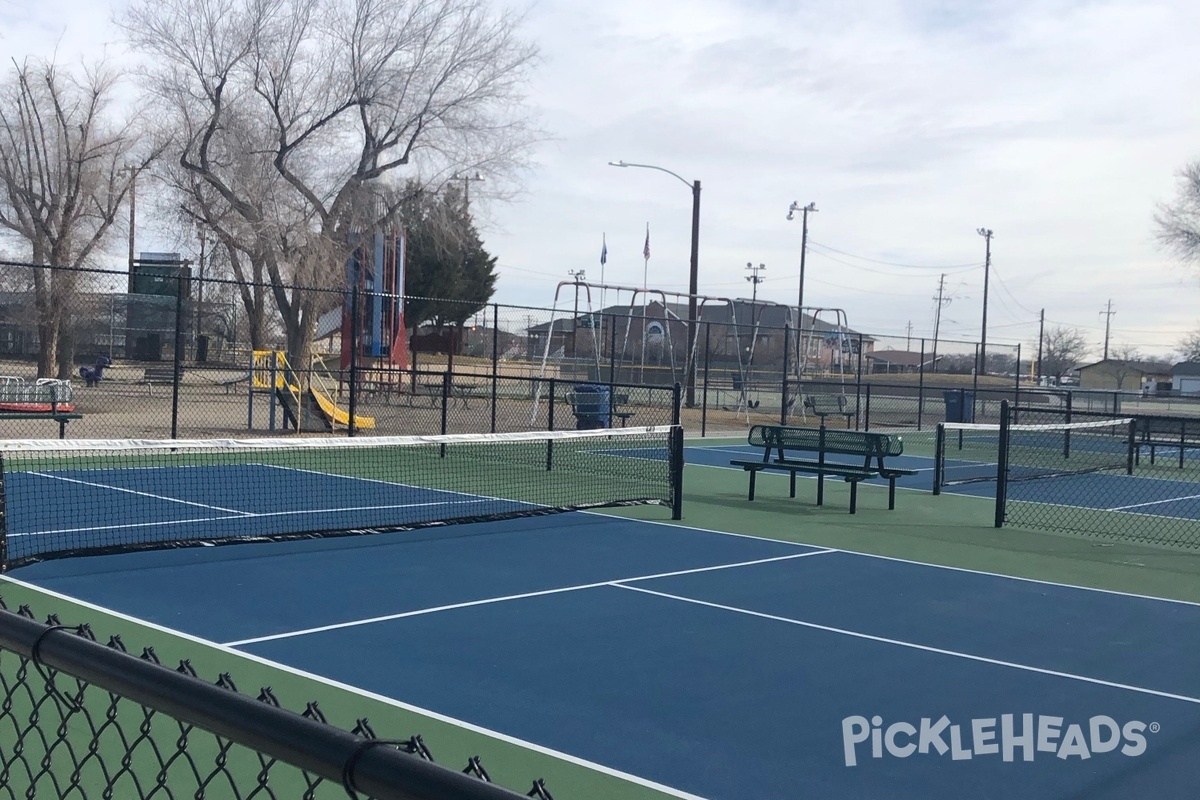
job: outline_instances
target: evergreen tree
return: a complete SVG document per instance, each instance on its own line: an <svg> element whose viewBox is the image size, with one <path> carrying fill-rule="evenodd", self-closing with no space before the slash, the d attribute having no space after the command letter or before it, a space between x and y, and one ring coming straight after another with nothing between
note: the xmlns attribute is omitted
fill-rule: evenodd
<svg viewBox="0 0 1200 800"><path fill-rule="evenodd" d="M401 211L401 221L406 231L407 248L405 286L406 301L405 319L412 328L429 323L439 330L448 325L461 324L487 305L494 291L496 258L487 252L459 191L452 187L440 193L431 193L410 185L407 200Z"/></svg>

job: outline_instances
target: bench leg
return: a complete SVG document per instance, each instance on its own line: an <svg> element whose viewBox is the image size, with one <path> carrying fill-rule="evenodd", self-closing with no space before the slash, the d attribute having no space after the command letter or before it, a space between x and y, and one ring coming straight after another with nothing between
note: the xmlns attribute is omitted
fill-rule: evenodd
<svg viewBox="0 0 1200 800"><path fill-rule="evenodd" d="M894 510L895 506L895 483L896 479L894 476L889 479L889 510Z"/></svg>
<svg viewBox="0 0 1200 800"><path fill-rule="evenodd" d="M857 489L858 481L856 480L851 482L850 495L850 501L849 514L856 514Z"/></svg>
<svg viewBox="0 0 1200 800"><path fill-rule="evenodd" d="M749 490L748 497L748 501L753 501L755 490L755 482L757 470L750 470Z"/></svg>
<svg viewBox="0 0 1200 800"><path fill-rule="evenodd" d="M790 497L795 499L796 493L796 472L791 470L790 477Z"/></svg>
<svg viewBox="0 0 1200 800"><path fill-rule="evenodd" d="M67 422L67 420L59 420L60 435L59 436L60 439L65 439L65 433Z"/></svg>
<svg viewBox="0 0 1200 800"><path fill-rule="evenodd" d="M817 505L822 507L824 496L824 473L818 473L817 480L818 480L817 489Z"/></svg>

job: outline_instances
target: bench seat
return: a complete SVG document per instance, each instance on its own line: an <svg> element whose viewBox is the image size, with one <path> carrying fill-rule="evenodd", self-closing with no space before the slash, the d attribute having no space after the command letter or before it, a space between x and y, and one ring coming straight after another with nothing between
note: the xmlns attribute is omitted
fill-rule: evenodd
<svg viewBox="0 0 1200 800"><path fill-rule="evenodd" d="M796 474L815 474L818 480L817 505L823 505L824 476L840 477L850 485L850 514L856 513L858 483L868 478L880 477L889 481L889 510L895 509L895 482L898 477L916 474L916 470L896 468L885 464L883 459L903 454L902 439L893 435L854 431L801 428L757 425L752 427L748 436L748 443L763 450L762 460L732 459L731 466L739 466L750 473L748 500L753 501L757 473L765 470L788 472L790 477L790 496L795 497ZM858 456L862 462L828 461L828 456ZM792 453L816 453L817 459L793 457Z"/></svg>

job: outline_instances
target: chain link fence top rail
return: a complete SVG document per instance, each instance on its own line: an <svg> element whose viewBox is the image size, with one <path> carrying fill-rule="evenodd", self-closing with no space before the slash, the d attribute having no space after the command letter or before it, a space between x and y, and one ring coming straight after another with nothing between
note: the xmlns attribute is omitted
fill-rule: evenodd
<svg viewBox="0 0 1200 800"><path fill-rule="evenodd" d="M231 675L221 674L213 684L200 679L186 660L174 670L160 664L152 648L132 656L117 635L100 644L88 624L66 627L55 616L38 623L27 605L10 612L0 598L0 735L6 746L0 752L0 797L109 798L193 797L272 798L372 798L402 800L515 800L524 796L494 784L480 759L472 758L461 771L439 765L419 734L403 740L380 739L364 718L348 732L330 724L315 702L298 714L281 708L270 688L262 689L256 699L240 693ZM552 798L539 778L524 797Z"/></svg>

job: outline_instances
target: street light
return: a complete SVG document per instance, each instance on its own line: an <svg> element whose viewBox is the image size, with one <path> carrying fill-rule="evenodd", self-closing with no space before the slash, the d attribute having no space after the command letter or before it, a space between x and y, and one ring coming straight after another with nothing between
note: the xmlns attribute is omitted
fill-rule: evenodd
<svg viewBox="0 0 1200 800"><path fill-rule="evenodd" d="M979 351L979 362L976 368L976 375L982 375L986 374L987 315L988 305L988 292L990 265L990 243L994 232L990 229L981 227L977 229L977 233L985 238L986 242L985 272L983 292L982 326L981 339Z"/></svg>
<svg viewBox="0 0 1200 800"><path fill-rule="evenodd" d="M790 205L786 219L790 221L794 219L794 214L797 210L802 212L802 244L800 260L799 288L798 292L797 343L797 377L802 374L802 360L807 354L803 352L803 307L806 251L808 226L807 221L809 212L818 212L814 201L802 207L797 201L793 201Z"/></svg>
<svg viewBox="0 0 1200 800"><path fill-rule="evenodd" d="M655 165L631 163L619 160L608 162L610 166L643 168L656 170L672 176L690 188L692 193L692 217L689 286L688 321L688 350L685 403L689 407L695 406L695 392L696 370L694 357L697 333L698 256L699 240L701 182L697 180L690 182L673 171Z"/></svg>

